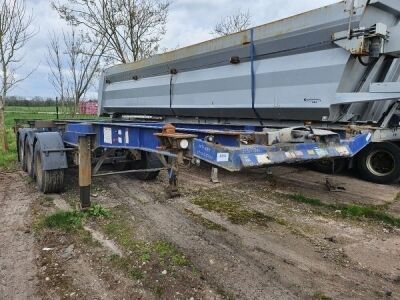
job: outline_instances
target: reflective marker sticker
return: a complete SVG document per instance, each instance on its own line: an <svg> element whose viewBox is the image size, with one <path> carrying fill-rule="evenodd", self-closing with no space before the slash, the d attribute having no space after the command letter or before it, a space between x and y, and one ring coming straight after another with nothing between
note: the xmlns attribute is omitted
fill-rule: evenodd
<svg viewBox="0 0 400 300"><path fill-rule="evenodd" d="M125 131L125 143L128 144L129 144L129 132L127 128Z"/></svg>
<svg viewBox="0 0 400 300"><path fill-rule="evenodd" d="M295 153L291 152L285 152L285 156L290 159L296 158L296 157Z"/></svg>
<svg viewBox="0 0 400 300"><path fill-rule="evenodd" d="M341 147L336 147L336 149L342 157L343 156L350 154L349 153L349 152L347 148L343 146L339 146Z"/></svg>
<svg viewBox="0 0 400 300"><path fill-rule="evenodd" d="M306 151L308 152L307 153L310 155L315 155L315 151L311 149Z"/></svg>
<svg viewBox="0 0 400 300"><path fill-rule="evenodd" d="M269 164L273 162L269 159L268 155L256 155L257 162L260 164Z"/></svg>
<svg viewBox="0 0 400 300"><path fill-rule="evenodd" d="M326 150L324 149L323 149L317 148L319 149L315 149L315 153L316 152L318 156L324 156L328 154Z"/></svg>
<svg viewBox="0 0 400 300"><path fill-rule="evenodd" d="M298 156L303 156L304 155L302 151L295 151L295 155Z"/></svg>
<svg viewBox="0 0 400 300"><path fill-rule="evenodd" d="M104 143L108 144L112 144L112 129L107 127L104 127L103 131L104 139Z"/></svg>
<svg viewBox="0 0 400 300"><path fill-rule="evenodd" d="M229 153L217 153L217 162L228 162L229 160Z"/></svg>
<svg viewBox="0 0 400 300"><path fill-rule="evenodd" d="M369 142L371 140L372 134L370 133L369 132L366 138L366 141Z"/></svg>

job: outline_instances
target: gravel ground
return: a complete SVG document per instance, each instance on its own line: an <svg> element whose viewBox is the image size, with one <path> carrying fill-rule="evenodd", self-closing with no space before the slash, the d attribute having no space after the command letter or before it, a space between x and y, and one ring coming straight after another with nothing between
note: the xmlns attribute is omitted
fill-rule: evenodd
<svg viewBox="0 0 400 300"><path fill-rule="evenodd" d="M109 257L131 258L125 243L107 233L107 219L90 219L83 230L96 241L89 243L80 235L51 230L46 230L37 236L33 236L32 223L36 215L53 213L60 209L70 209L77 199L75 171L69 173L68 192L61 195L50 195L51 201L44 205L43 196L35 192L23 173L0 173L0 299L150 299L396 299L400 299L400 232L398 227L367 218L344 217L333 205L375 205L380 211L394 216L398 215L399 186L381 186L360 181L350 176L328 176L328 181L342 190L330 193L325 186L327 176L303 169L279 168L273 170L273 175L268 175L262 170L236 174L220 172L221 184L212 184L209 179L209 167L183 170L180 181L182 197L167 200L164 188L168 179L164 173L154 182L142 182L130 176L114 176L94 180L93 200L109 210L121 214L119 221L127 224L129 239L151 245L159 241L168 241L190 262L184 266L172 266L152 254L151 259L141 267L144 276L134 280L120 267L110 264ZM294 201L300 194L306 199L318 200L318 205ZM53 250L42 251L45 246ZM136 266L133 259L128 263Z"/></svg>

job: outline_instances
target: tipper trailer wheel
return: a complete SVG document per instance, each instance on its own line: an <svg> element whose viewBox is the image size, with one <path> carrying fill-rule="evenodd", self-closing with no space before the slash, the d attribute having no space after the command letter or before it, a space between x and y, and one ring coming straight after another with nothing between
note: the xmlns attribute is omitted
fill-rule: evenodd
<svg viewBox="0 0 400 300"><path fill-rule="evenodd" d="M35 178L34 168L33 163L33 155L32 150L29 144L28 140L25 141L24 154L24 158L26 162L26 171L31 178Z"/></svg>
<svg viewBox="0 0 400 300"><path fill-rule="evenodd" d="M34 163L36 178L36 183L39 190L44 193L56 193L62 191L64 188L64 169L54 170L43 170L42 165L42 157L40 144L38 141L35 146L34 157Z"/></svg>
<svg viewBox="0 0 400 300"><path fill-rule="evenodd" d="M163 166L156 154L148 152L142 152L141 155L141 160L137 160L132 163L133 170L134 169L152 169L159 168L163 167ZM152 172L142 172L134 173L135 177L139 179L144 181L148 181L156 179L160 172L161 171L156 171Z"/></svg>
<svg viewBox="0 0 400 300"><path fill-rule="evenodd" d="M338 174L343 172L346 168L347 164L347 160L338 158L339 159L327 159L319 161L312 162L310 165L310 168L315 171L327 174Z"/></svg>
<svg viewBox="0 0 400 300"><path fill-rule="evenodd" d="M26 172L27 170L27 161L25 155L25 144L23 139L22 138L18 138L18 146L19 158L21 166L21 169Z"/></svg>
<svg viewBox="0 0 400 300"><path fill-rule="evenodd" d="M387 142L383 142L381 143L372 143L359 154L357 158L357 167L360 177L368 181L383 184L388 184L399 180L400 176L400 147L399 147L393 143Z"/></svg>

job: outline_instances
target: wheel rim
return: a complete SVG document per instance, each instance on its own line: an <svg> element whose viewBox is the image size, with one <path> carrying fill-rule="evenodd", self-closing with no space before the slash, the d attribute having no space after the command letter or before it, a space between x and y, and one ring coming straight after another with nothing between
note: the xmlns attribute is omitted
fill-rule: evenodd
<svg viewBox="0 0 400 300"><path fill-rule="evenodd" d="M25 149L26 149L25 157L26 157L27 166L27 170L29 174L31 174L32 164L32 159L31 152L29 146L30 145L26 145Z"/></svg>
<svg viewBox="0 0 400 300"><path fill-rule="evenodd" d="M371 152L367 157L366 164L367 168L370 172L376 176L382 177L387 176L391 174L395 171L395 159L393 154L388 151L384 150L378 150Z"/></svg>
<svg viewBox="0 0 400 300"><path fill-rule="evenodd" d="M42 187L42 179L43 181L42 174L41 157L39 152L37 152L35 159L36 172L36 176L37 184L40 190Z"/></svg>
<svg viewBox="0 0 400 300"><path fill-rule="evenodd" d="M25 155L24 144L21 140L19 143L19 152L20 162L24 169L26 166L25 159ZM25 169L24 170L25 172Z"/></svg>

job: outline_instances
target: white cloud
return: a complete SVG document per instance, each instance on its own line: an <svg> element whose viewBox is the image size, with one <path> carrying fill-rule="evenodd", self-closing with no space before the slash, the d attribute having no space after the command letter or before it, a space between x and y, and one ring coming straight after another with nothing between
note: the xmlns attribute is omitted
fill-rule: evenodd
<svg viewBox="0 0 400 300"><path fill-rule="evenodd" d="M167 48L181 47L200 42L212 38L210 32L219 19L238 10L250 10L253 25L259 25L333 3L340 0L309 0L305 1L291 0L250 0L246 1L240 0L173 0L168 18L167 33L160 46ZM49 70L46 61L46 54L49 31L61 31L65 26L64 22L58 18L57 13L51 9L49 0L28 0L28 4L34 15L35 19L34 26L39 32L29 43L26 48L24 66L19 71L27 73L31 70L37 68L36 72L28 79L13 90L12 94L28 96L54 96L54 92L48 80L48 74Z"/></svg>

